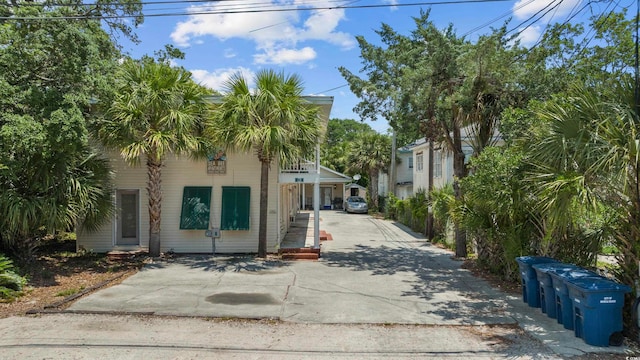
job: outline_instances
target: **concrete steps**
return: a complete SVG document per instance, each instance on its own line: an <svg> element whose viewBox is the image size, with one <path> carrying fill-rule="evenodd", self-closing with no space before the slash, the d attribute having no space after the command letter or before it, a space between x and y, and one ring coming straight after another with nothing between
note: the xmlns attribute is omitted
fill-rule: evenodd
<svg viewBox="0 0 640 360"><path fill-rule="evenodd" d="M302 248L283 248L279 250L279 254L283 260L308 260L317 261L320 256L320 249L316 249L309 247L304 247Z"/></svg>

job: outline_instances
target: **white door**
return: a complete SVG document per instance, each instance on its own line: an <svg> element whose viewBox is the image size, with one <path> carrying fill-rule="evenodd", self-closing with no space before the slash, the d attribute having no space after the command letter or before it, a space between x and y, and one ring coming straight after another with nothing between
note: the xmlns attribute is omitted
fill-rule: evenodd
<svg viewBox="0 0 640 360"><path fill-rule="evenodd" d="M140 245L139 226L139 190L118 190L116 194L117 215L116 226L116 245Z"/></svg>
<svg viewBox="0 0 640 360"><path fill-rule="evenodd" d="M327 206L331 209L332 201L332 187L321 187L320 190L320 194L321 208L326 208Z"/></svg>

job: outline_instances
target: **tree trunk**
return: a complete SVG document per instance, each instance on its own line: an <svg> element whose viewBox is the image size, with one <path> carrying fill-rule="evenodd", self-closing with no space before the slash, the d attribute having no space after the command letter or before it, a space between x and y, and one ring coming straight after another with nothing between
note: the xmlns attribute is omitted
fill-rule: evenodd
<svg viewBox="0 0 640 360"><path fill-rule="evenodd" d="M148 182L147 186L148 198L149 222L149 255L155 257L159 256L161 244L160 240L161 222L161 202L162 198L161 181L161 175L162 161L157 159L152 155L147 156Z"/></svg>
<svg viewBox="0 0 640 360"><path fill-rule="evenodd" d="M454 147L453 156L453 194L455 195L456 201L462 201L462 189L460 189L460 179L464 178L467 174L466 167L464 163L464 153L462 150L462 141L460 137L460 128L456 127L453 132ZM454 221L454 229L456 241L456 257L463 258L467 257L467 233Z"/></svg>
<svg viewBox="0 0 640 360"><path fill-rule="evenodd" d="M374 171L371 171L369 175L370 179L370 196L375 208L376 208L376 211L379 211L378 205L378 170Z"/></svg>
<svg viewBox="0 0 640 360"><path fill-rule="evenodd" d="M433 189L434 176L433 174L434 166L434 162L433 155L434 157L433 141L429 139L428 154L428 188L427 192L428 206L425 234L428 240L432 242L434 235L434 223L433 210L431 198L431 193Z"/></svg>
<svg viewBox="0 0 640 360"><path fill-rule="evenodd" d="M259 237L258 242L258 257L265 258L267 254L267 226L268 204L269 169L270 162L266 161L261 161L261 174L260 197Z"/></svg>

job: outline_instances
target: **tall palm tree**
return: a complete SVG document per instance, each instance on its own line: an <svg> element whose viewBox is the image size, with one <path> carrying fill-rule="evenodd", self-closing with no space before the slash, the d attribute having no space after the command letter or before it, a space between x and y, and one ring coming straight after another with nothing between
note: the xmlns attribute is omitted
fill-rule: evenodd
<svg viewBox="0 0 640 360"><path fill-rule="evenodd" d="M387 169L391 161L391 140L389 136L373 132L368 132L362 134L356 138L353 144L352 149L348 156L349 172L364 172L368 174L369 178L369 193L375 209L378 207L378 175L380 170Z"/></svg>
<svg viewBox="0 0 640 360"><path fill-rule="evenodd" d="M207 89L195 83L191 78L191 74L183 68L173 68L167 63L147 59L143 61L127 60L123 63L117 76L117 95L107 111L104 120L97 123L97 133L100 140L108 147L119 150L123 159L132 165L138 164L144 155L148 173L147 191L150 223L149 234L149 254L157 257L160 253L161 209L162 192L161 185L161 172L166 155L170 153L195 155L203 150L203 141L200 135L204 127L204 121L207 110L206 98L210 93Z"/></svg>
<svg viewBox="0 0 640 360"><path fill-rule="evenodd" d="M275 161L285 163L297 160L302 156L311 154L322 132L317 108L311 106L301 95L303 88L301 78L296 75L286 75L270 70L264 70L257 73L254 79L256 86L254 90L250 89L248 81L239 73L233 75L224 85L224 96L221 104L215 108L206 133L213 142L237 151L255 151L261 166L260 209L258 256L265 257L267 249L267 218L269 174L270 165Z"/></svg>

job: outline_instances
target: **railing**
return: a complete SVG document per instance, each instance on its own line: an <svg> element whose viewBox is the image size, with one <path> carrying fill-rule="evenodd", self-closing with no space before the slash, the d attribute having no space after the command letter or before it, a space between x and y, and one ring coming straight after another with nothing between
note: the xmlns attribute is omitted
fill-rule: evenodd
<svg viewBox="0 0 640 360"><path fill-rule="evenodd" d="M315 163L307 160L301 160L296 163L289 164L287 165L283 165L280 170L281 173L314 173L316 170Z"/></svg>

